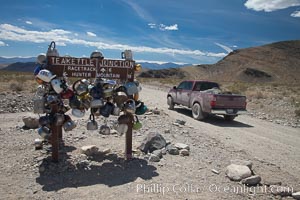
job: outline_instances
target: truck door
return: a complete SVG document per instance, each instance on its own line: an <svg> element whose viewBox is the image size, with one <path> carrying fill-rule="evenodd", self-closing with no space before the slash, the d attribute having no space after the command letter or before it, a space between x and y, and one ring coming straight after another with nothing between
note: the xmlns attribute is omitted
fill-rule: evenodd
<svg viewBox="0 0 300 200"><path fill-rule="evenodd" d="M192 81L185 81L181 88L183 88L178 91L178 94L179 92L178 98L181 104L185 106L189 106L191 91L192 93L193 83Z"/></svg>

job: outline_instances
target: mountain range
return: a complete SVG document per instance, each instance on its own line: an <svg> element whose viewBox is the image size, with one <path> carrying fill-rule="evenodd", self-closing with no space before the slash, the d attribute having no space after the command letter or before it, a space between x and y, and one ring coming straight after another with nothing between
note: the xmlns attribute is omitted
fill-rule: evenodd
<svg viewBox="0 0 300 200"><path fill-rule="evenodd" d="M0 69L6 70L9 71L17 71L30 72L34 70L35 66L36 57L30 57L26 58L18 57L14 57L10 58L0 57ZM191 64L178 64L170 62L166 63L158 64L160 63L141 62L137 62L140 64L141 64L144 69L158 69L177 68L187 66L191 66Z"/></svg>
<svg viewBox="0 0 300 200"><path fill-rule="evenodd" d="M226 82L233 82L237 81L250 82L275 82L289 84L300 84L300 40L294 40L292 41L283 41L261 46L247 48L234 50L221 60L215 64L195 65L180 65L173 63L169 63L161 64L145 62L138 62L142 65L143 69L139 76L149 78L168 78L191 79L202 79ZM29 58L0 58L0 69L6 70L32 72L35 67L35 57ZM13 63L8 65L7 63Z"/></svg>

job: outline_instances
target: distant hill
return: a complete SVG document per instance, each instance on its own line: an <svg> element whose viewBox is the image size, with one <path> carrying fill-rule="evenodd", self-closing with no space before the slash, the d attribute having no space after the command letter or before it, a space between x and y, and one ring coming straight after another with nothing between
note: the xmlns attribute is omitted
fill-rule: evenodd
<svg viewBox="0 0 300 200"><path fill-rule="evenodd" d="M28 72L33 72L35 68L36 63L34 62L27 62L25 63L21 62L18 62L11 64L4 68L2 69L4 70L11 71Z"/></svg>
<svg viewBox="0 0 300 200"><path fill-rule="evenodd" d="M278 42L262 46L248 48L236 50L232 52L221 60L215 64L205 65L190 66L177 69L178 73L185 75L185 78L192 79L205 79L219 81L233 81L256 82L279 82L296 84L300 84L300 39L295 41L288 41ZM158 75L160 70L156 70L155 73ZM150 69L147 73L153 73ZM161 70L162 75L166 73ZM173 74L177 74L173 70ZM145 77L145 74L141 75Z"/></svg>
<svg viewBox="0 0 300 200"><path fill-rule="evenodd" d="M14 57L10 58L0 57L0 64L9 64L19 62L35 62L36 58L37 57L30 57L26 58L18 57Z"/></svg>

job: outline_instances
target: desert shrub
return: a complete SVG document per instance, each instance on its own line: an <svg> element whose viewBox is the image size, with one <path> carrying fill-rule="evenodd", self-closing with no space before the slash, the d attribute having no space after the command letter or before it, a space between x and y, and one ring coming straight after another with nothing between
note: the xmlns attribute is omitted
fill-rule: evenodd
<svg viewBox="0 0 300 200"><path fill-rule="evenodd" d="M21 83L11 83L10 85L10 89L13 91L19 92L24 90L23 84Z"/></svg>
<svg viewBox="0 0 300 200"><path fill-rule="evenodd" d="M232 85L227 87L227 90L231 91L232 93L239 94L245 94L245 93L249 86L249 84L240 82L236 82Z"/></svg>

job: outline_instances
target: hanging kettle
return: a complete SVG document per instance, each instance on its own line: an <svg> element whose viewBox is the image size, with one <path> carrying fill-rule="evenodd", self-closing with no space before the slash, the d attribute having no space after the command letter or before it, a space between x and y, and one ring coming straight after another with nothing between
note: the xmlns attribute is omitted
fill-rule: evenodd
<svg viewBox="0 0 300 200"><path fill-rule="evenodd" d="M133 129L136 130L138 130L142 128L142 125L137 116L135 116L135 121L133 125Z"/></svg>
<svg viewBox="0 0 300 200"><path fill-rule="evenodd" d="M72 120L70 116L66 115L65 116L65 121L63 125L64 132L65 130L66 132L69 131L73 130L76 126L76 123Z"/></svg>
<svg viewBox="0 0 300 200"><path fill-rule="evenodd" d="M54 41L52 41L49 46L47 52L46 56L48 57L49 56L53 56L58 57L59 55L58 50L57 52L56 46Z"/></svg>
<svg viewBox="0 0 300 200"><path fill-rule="evenodd" d="M93 114L91 114L89 118L89 120L87 124L87 130L97 130L98 129L98 125L97 122L96 122Z"/></svg>
<svg viewBox="0 0 300 200"><path fill-rule="evenodd" d="M78 80L73 83L73 90L77 95L81 96L87 94L89 92L88 87L87 81L84 80L86 79L81 79L83 80Z"/></svg>
<svg viewBox="0 0 300 200"><path fill-rule="evenodd" d="M141 115L146 113L148 109L147 106L144 105L144 102L138 101L136 103L136 109L135 114L137 115Z"/></svg>
<svg viewBox="0 0 300 200"><path fill-rule="evenodd" d="M49 139L51 135L51 133L50 129L46 126L43 126L38 129L38 134L44 139Z"/></svg>
<svg viewBox="0 0 300 200"><path fill-rule="evenodd" d="M100 114L105 117L109 117L112 112L114 108L114 104L110 102L106 102L106 104L102 107L100 109Z"/></svg>
<svg viewBox="0 0 300 200"><path fill-rule="evenodd" d="M130 99L128 100L127 100L124 106L125 112L129 113L134 114L136 110L135 101L131 99Z"/></svg>
<svg viewBox="0 0 300 200"><path fill-rule="evenodd" d="M48 115L44 116L41 116L39 119L39 124L42 126L50 125L51 121L50 116Z"/></svg>

